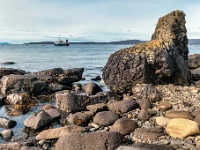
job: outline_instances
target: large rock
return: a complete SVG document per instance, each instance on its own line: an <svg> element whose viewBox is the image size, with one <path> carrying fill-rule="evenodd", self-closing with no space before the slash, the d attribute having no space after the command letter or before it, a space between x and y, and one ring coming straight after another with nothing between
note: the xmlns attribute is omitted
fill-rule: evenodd
<svg viewBox="0 0 200 150"><path fill-rule="evenodd" d="M166 130L166 131L171 137L176 138L180 138L182 139L188 136L196 134L199 134L199 127L197 122L186 119L180 118L174 118L176 119L171 119L167 125Z"/></svg>
<svg viewBox="0 0 200 150"><path fill-rule="evenodd" d="M86 85L84 85L83 89L87 96L93 95L97 94L97 93L102 91L102 90L97 84L93 82L91 82L87 83Z"/></svg>
<svg viewBox="0 0 200 150"><path fill-rule="evenodd" d="M2 76L0 88L1 86L1 92L4 96L17 92L26 92L32 94L36 94L54 92L60 90L72 89L71 88L71 83L79 81L82 79L82 74L84 70L83 68L78 68L66 70L64 70L60 68L55 68L53 69L46 70L39 72L38 72L22 75L12 75Z"/></svg>
<svg viewBox="0 0 200 150"><path fill-rule="evenodd" d="M35 130L39 129L51 123L52 119L49 114L44 111L39 111L41 112L36 112L30 115L24 122L24 126L32 129Z"/></svg>
<svg viewBox="0 0 200 150"><path fill-rule="evenodd" d="M80 149L87 150L95 150L93 149L102 150L112 150L117 148L120 144L122 140L122 135L116 132L96 132L92 133L85 133L79 134L81 133L68 134L59 138L59 139L56 144L55 149L56 150L82 150Z"/></svg>
<svg viewBox="0 0 200 150"><path fill-rule="evenodd" d="M151 41L144 43L138 44L132 47L123 49L116 52L109 57L108 61L103 70L103 79L109 89L115 92L120 93L124 93L131 92L132 87L138 83L157 84L167 84L171 83L179 85L190 85L191 81L191 74L186 62L188 55L188 49L187 45L188 41L186 33L187 31L185 25L185 14L181 11L173 11L165 16L160 18L157 25Z"/></svg>

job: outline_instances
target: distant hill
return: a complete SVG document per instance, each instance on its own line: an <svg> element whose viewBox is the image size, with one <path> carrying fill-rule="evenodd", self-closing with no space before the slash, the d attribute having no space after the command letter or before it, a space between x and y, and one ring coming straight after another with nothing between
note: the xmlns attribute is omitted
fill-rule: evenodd
<svg viewBox="0 0 200 150"><path fill-rule="evenodd" d="M133 45L131 44L136 44L141 43L146 41L136 40L126 40L124 41L118 41L104 42L91 42L93 41L89 42L68 42L71 44L128 44ZM22 43L25 44L54 44L54 42L52 41L43 41L41 42L36 42Z"/></svg>
<svg viewBox="0 0 200 150"><path fill-rule="evenodd" d="M191 45L200 45L200 39L189 39L188 44Z"/></svg>

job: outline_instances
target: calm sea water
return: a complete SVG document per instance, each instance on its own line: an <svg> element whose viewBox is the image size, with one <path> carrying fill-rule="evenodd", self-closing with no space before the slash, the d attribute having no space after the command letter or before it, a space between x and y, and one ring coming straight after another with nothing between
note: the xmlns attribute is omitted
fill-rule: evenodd
<svg viewBox="0 0 200 150"><path fill-rule="evenodd" d="M129 47L132 45L119 45L87 44L74 44L67 47L57 47L53 45L3 45L5 46L0 45L0 67L10 67L23 70L32 72L55 68L59 67L65 69L82 67L86 69L85 70L83 75L86 77L86 81L82 82L88 82L92 78L102 74L102 69L106 63L109 55L122 48ZM22 134L24 118L25 120L36 108L30 111L26 114L19 116L11 117L6 114L4 106L0 106L0 116L8 117L12 119L17 121L17 126L13 130L15 135ZM200 53L200 46L189 45L190 54ZM11 61L16 63L13 65L4 65L1 63ZM0 143L6 142L0 139ZM43 103L38 107L42 107ZM0 128L0 131L4 130Z"/></svg>

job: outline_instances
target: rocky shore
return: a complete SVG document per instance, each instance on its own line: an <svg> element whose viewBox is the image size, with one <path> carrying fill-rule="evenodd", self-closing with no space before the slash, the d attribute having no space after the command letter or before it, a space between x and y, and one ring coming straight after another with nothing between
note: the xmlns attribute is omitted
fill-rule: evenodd
<svg viewBox="0 0 200 150"><path fill-rule="evenodd" d="M83 76L84 68L77 68L65 70L61 68L57 68L31 73L16 69L8 68L0 68L0 89L2 97L0 100L0 105L5 107L7 113L10 117L0 117L0 128L4 128L0 135L5 142L0 145L0 149L19 150L39 150L43 149L50 150L80 150L78 149L89 150L95 149L102 150L135 150L139 149L146 150L172 150L179 149L196 150L200 149L200 73L200 54L192 55L188 55L188 48L187 31L185 25L185 14L181 11L174 11L160 18L150 41L145 43L138 44L132 47L120 50L111 55L103 70L102 79L98 76L88 83L83 85L79 82L85 78ZM43 107L38 107L36 111L26 118L24 122L24 131L17 135L13 134L13 130L18 122L13 119L12 116L18 116L29 112L32 108L37 107L37 103L43 103ZM107 86L111 91L103 91L101 86ZM104 80L105 84L101 85Z"/></svg>

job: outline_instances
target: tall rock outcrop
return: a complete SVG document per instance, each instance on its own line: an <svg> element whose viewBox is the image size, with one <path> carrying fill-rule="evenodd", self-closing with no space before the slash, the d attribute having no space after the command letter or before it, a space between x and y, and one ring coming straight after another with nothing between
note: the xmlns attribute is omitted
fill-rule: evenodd
<svg viewBox="0 0 200 150"><path fill-rule="evenodd" d="M132 87L139 83L141 84L145 83L150 84L168 84L170 83L180 85L189 85L191 81L191 74L186 62L188 55L188 49L187 44L188 42L186 33L187 31L185 25L185 14L181 11L174 11L159 19L159 20L151 41L144 43L138 44L132 47L123 49L116 52L110 56L103 70L103 79L109 89L117 93L123 93L132 92Z"/></svg>

